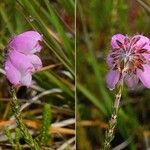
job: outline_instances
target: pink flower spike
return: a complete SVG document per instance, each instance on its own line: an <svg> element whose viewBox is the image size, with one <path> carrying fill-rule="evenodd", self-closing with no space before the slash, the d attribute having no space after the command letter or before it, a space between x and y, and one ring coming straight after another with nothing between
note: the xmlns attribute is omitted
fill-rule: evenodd
<svg viewBox="0 0 150 150"><path fill-rule="evenodd" d="M42 34L41 36L38 32L32 31L28 31L26 32L25 32L14 37L13 37L8 46L9 48L25 54L32 54L37 52L41 52L40 51L42 48L40 41L41 43L43 39Z"/></svg>
<svg viewBox="0 0 150 150"><path fill-rule="evenodd" d="M107 85L109 89L114 89L116 84L119 82L119 78L123 80L127 86L131 89L135 89L139 81L140 80L143 84L145 86L150 89L150 80L149 76L150 72L150 39L142 35L136 35L132 37L125 36L121 34L117 34L112 37L111 44L111 50L107 58L107 62L110 69L109 73L107 74L106 79Z"/></svg>
<svg viewBox="0 0 150 150"><path fill-rule="evenodd" d="M5 63L4 62L4 67L6 74L7 79L9 80L11 84L16 85L20 84L18 85L30 87L32 84L32 75L34 72L42 67L42 63L40 58L36 55L32 53L39 52L42 48L42 47L39 42L43 41L42 40L42 36L37 32L33 31L30 31L23 33L14 37L11 41L8 46L8 52Z"/></svg>

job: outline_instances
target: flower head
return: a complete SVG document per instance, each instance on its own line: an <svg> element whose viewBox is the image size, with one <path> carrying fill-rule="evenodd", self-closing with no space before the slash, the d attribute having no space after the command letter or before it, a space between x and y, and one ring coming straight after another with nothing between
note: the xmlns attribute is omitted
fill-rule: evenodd
<svg viewBox="0 0 150 150"><path fill-rule="evenodd" d="M146 37L142 35L136 35L132 37L121 35L123 34L117 34L112 37L111 42L111 51L107 58L107 62L109 66L110 70L107 75L106 78L107 84L109 89L114 89L119 80L122 79L130 89L134 89L137 85L139 81L139 80L148 88L150 88L150 76L149 78L150 72L150 40Z"/></svg>
<svg viewBox="0 0 150 150"><path fill-rule="evenodd" d="M12 38L7 47L8 47L8 52L4 66L4 67L6 74L7 79L14 85L19 85L30 86L32 83L32 75L36 70L41 68L42 67L42 63L39 57L33 53L39 52L42 48L42 47L39 42L43 41L42 40L42 36L37 32L33 31L27 31Z"/></svg>

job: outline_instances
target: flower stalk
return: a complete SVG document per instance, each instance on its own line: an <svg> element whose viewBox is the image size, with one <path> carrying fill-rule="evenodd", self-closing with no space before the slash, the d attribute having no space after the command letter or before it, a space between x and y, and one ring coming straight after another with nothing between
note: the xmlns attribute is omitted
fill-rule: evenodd
<svg viewBox="0 0 150 150"><path fill-rule="evenodd" d="M116 95L116 97L113 108L113 112L110 120L109 123L108 129L105 134L105 138L103 150L109 150L111 146L110 145L111 141L113 140L114 134L114 130L116 126L117 122L117 116L119 108L120 101L124 82L127 85L129 89L134 90L140 81L142 82L145 87L150 88L150 80L149 76L150 72L150 39L145 36L136 34L138 35L131 36L119 34L116 34L112 36L111 43L111 49L109 54L107 58L107 62L110 70L109 71L106 77L107 87L111 90L115 89L116 85L118 86L118 92Z"/></svg>
<svg viewBox="0 0 150 150"><path fill-rule="evenodd" d="M111 146L111 144L110 144L114 137L114 131L117 124L117 119L119 107L122 94L123 84L123 80L121 80L118 86L118 91L116 95L115 100L113 107L113 111L111 117L111 119L109 121L108 128L106 132L105 133L105 138L104 143L103 150L110 150Z"/></svg>
<svg viewBox="0 0 150 150"><path fill-rule="evenodd" d="M31 150L40 150L40 148L37 142L34 140L26 127L23 122L22 119L20 112L20 107L19 102L16 95L16 91L14 87L11 87L12 103L11 101L12 106L12 110L14 114L16 120L17 126L18 124L18 129L19 129L22 136L23 137L25 138L26 143L30 146Z"/></svg>

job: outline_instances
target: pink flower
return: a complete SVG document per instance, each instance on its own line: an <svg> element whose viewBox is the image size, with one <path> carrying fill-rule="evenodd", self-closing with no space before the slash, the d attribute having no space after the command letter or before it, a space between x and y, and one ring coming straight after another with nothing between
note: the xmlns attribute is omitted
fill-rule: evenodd
<svg viewBox="0 0 150 150"><path fill-rule="evenodd" d="M43 41L42 40L42 36L37 32L33 31L28 31L14 37L10 42L8 46L8 52L7 57L5 62L4 67L6 74L7 79L14 85L19 85L30 86L32 83L32 75L34 72L42 67L42 63L40 59L37 55L33 54L36 52L39 52L42 48L42 47L39 42Z"/></svg>
<svg viewBox="0 0 150 150"><path fill-rule="evenodd" d="M132 37L125 36L121 34L117 34L112 37L111 42L111 51L107 58L107 62L109 66L110 70L107 75L106 78L107 85L110 90L113 90L118 82L122 77L123 80L130 89L134 89L137 85L139 83L139 79L142 82L145 87L150 88L150 40L146 37L142 35L136 35Z"/></svg>

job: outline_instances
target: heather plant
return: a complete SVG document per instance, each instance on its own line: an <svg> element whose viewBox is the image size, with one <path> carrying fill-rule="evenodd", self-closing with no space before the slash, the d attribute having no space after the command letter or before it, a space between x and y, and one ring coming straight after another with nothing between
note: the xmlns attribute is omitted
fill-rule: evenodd
<svg viewBox="0 0 150 150"><path fill-rule="evenodd" d="M149 97L150 96L149 87L149 68L149 37L150 33L149 28L150 19L149 21L150 3L146 0L143 1L139 0L128 1L116 0L104 0L106 1L94 0L89 1L81 0L77 4L77 11L78 13L77 18L78 22L77 29L77 94L77 115L78 119L77 124L77 141L78 149L81 150L103 149L105 144L105 149L119 150L120 149L128 149L132 150L141 149L147 149L150 147L149 142L149 110L150 106Z"/></svg>
<svg viewBox="0 0 150 150"><path fill-rule="evenodd" d="M6 76L10 83L10 93L12 97L12 110L14 114L17 125L20 132L25 139L28 145L34 150L40 150L40 148L36 141L33 139L28 130L22 121L21 115L20 112L20 107L19 102L17 98L16 91L16 87L19 86L26 86L28 87L32 85L32 76L33 72L34 72L42 67L42 63L39 57L34 54L34 53L39 52L42 48L42 47L39 42L42 42L42 37L38 32L32 31L28 31L16 36L11 39L7 47L7 51L5 60L4 69L6 73ZM9 139L9 135L7 133L7 135Z"/></svg>
<svg viewBox="0 0 150 150"><path fill-rule="evenodd" d="M31 0L33 1L25 0L8 0L6 1L2 1L0 7L0 32L1 36L0 41L0 48L1 52L0 59L0 75L1 85L0 89L1 97L0 106L2 106L0 110L1 114L0 116L1 120L0 129L0 148L5 149L14 149L18 150L27 149L65 149L67 148L74 149L75 134L74 123L75 125L74 112L74 56L74 0L56 2L47 0Z"/></svg>
<svg viewBox="0 0 150 150"><path fill-rule="evenodd" d="M130 90L133 90L138 86L139 80L143 83L145 87L150 88L149 76L150 68L150 39L142 35L136 35L132 37L121 35L123 34L117 34L112 37L111 44L111 49L110 53L107 58L107 61L110 68L110 70L106 77L107 84L109 89L112 90L117 86L118 90L118 92L115 99L113 108L113 112L111 118L109 122L108 129L105 134L104 148L102 149L107 150L111 148L110 144L113 139L114 135L114 130L117 123L117 118L122 92L124 86L124 82L127 85Z"/></svg>

